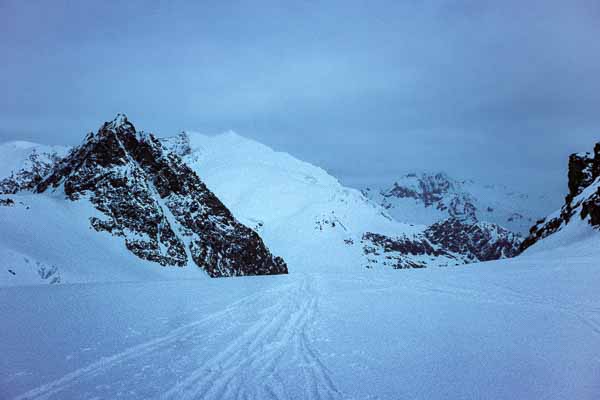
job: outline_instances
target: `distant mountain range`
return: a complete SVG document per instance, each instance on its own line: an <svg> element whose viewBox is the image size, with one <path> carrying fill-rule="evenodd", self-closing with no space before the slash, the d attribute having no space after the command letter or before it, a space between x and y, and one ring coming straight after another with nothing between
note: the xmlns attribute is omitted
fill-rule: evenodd
<svg viewBox="0 0 600 400"><path fill-rule="evenodd" d="M399 221L404 222L430 225L449 217L468 222L483 221L499 225L518 234L526 234L535 221L550 211L547 207L548 199L544 196L535 196L515 191L504 185L479 184L472 180L457 180L442 172L436 173L410 173L400 176L391 186L380 188L366 188L362 191L365 196L384 207L389 214Z"/></svg>

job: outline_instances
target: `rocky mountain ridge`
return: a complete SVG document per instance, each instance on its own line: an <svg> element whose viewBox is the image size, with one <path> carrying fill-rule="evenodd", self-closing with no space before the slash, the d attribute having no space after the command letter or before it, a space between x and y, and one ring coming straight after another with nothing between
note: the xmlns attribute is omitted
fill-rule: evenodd
<svg viewBox="0 0 600 400"><path fill-rule="evenodd" d="M127 248L138 257L164 265L184 266L191 262L204 269L212 277L287 273L286 263L280 258L272 256L257 234L237 221L230 212L196 175L177 155L164 151L162 145L153 135L137 131L124 115L119 115L113 121L107 122L95 133L90 133L81 146L75 148L63 159L55 165L52 173L35 187L35 192L42 193L52 189L62 191L72 201L87 198L103 216L89 218L94 230L107 232L123 238Z"/></svg>
<svg viewBox="0 0 600 400"><path fill-rule="evenodd" d="M450 218L425 228L423 232L411 238L388 236L370 232L364 234L361 241L370 266L381 262L395 269L412 268L423 268L436 259L439 266L451 266L513 257L517 255L522 238L515 234L494 224L478 222L474 223L467 223L457 218ZM406 257L407 255L417 256L415 258ZM382 256L378 259L372 256Z"/></svg>

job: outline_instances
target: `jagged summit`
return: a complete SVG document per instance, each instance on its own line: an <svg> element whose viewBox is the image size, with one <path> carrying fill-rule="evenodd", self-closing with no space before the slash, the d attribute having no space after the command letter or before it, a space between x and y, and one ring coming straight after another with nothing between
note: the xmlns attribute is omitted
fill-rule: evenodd
<svg viewBox="0 0 600 400"><path fill-rule="evenodd" d="M206 270L213 277L224 276L287 273L287 267L281 258L272 256L256 233L238 222L231 213L190 168L175 154L164 151L162 144L151 134L136 131L134 125L121 113L114 120L103 124L97 133L88 135L82 145L72 150L69 155L57 164L51 174L37 186L37 192L62 189L69 200L86 198L102 213L103 217L91 217L90 222L97 231L104 231L124 238L126 247L138 257L165 265L183 266L191 262Z"/></svg>
<svg viewBox="0 0 600 400"><path fill-rule="evenodd" d="M135 130L135 129L133 125L128 119L125 113L118 113L112 121L109 121L104 124L103 129L114 130L116 130L120 128L127 129L131 129Z"/></svg>

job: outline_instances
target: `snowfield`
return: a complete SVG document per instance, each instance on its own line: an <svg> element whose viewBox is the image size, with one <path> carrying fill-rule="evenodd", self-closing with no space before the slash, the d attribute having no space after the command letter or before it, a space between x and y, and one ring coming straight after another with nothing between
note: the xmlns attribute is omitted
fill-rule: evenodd
<svg viewBox="0 0 600 400"><path fill-rule="evenodd" d="M0 397L4 399L471 399L597 399L600 392L600 274L597 232L570 244L568 234L552 250L532 248L522 257L455 268L434 268L422 270L363 270L352 273L294 273L284 276L144 282L47 285L0 288L0 314L5 322L0 331Z"/></svg>

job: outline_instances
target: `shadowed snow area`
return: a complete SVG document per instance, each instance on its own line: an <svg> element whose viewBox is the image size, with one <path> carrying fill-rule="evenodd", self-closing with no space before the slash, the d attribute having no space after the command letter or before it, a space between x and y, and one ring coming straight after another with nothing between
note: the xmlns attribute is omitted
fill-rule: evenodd
<svg viewBox="0 0 600 400"><path fill-rule="evenodd" d="M294 274L271 277L131 283L104 283L0 288L0 315L12 321L0 330L0 394L7 399L82 399L103 398L150 399L397 399L401 398L594 399L600 391L600 300L597 295L600 279L596 251L577 253L581 248L598 249L598 239L591 235L570 245L568 237L552 251L528 251L523 257L455 268L398 271L370 270L344 274Z"/></svg>

